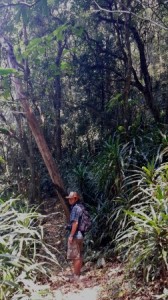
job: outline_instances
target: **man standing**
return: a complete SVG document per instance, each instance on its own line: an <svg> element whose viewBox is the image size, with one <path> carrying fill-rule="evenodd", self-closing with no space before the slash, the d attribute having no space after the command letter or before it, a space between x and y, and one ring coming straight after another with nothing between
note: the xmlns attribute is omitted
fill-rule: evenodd
<svg viewBox="0 0 168 300"><path fill-rule="evenodd" d="M80 203L80 198L77 192L70 192L70 194L66 197L68 200L71 207L70 217L69 232L68 238L67 259L68 259L72 260L73 266L73 280L77 280L79 278L82 266L83 260L83 236L80 230L78 230L80 219L82 215L82 209L78 203Z"/></svg>

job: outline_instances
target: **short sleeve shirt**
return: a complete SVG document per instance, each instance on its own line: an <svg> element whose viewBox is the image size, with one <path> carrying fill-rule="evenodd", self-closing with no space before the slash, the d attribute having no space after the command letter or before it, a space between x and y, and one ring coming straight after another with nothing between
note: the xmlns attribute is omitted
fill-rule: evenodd
<svg viewBox="0 0 168 300"><path fill-rule="evenodd" d="M82 208L78 205L76 204L72 206L71 208L70 219L70 223L73 224L71 223L75 221L79 222L79 220L82 214ZM77 231L74 236L74 237L79 239L82 238L83 238L83 237L82 233L78 230Z"/></svg>

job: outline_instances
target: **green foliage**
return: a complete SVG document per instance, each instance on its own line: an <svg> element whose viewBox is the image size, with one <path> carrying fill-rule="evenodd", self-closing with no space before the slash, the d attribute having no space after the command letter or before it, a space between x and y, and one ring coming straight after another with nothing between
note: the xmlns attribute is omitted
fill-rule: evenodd
<svg viewBox="0 0 168 300"><path fill-rule="evenodd" d="M72 31L76 36L81 37L82 37L82 36L84 32L84 28L81 26L74 26L73 28L72 26Z"/></svg>
<svg viewBox="0 0 168 300"><path fill-rule="evenodd" d="M14 69L10 68L0 68L0 76L4 76L4 77L12 74L16 74L18 72Z"/></svg>
<svg viewBox="0 0 168 300"><path fill-rule="evenodd" d="M0 128L0 133L8 136L10 135L10 131L8 129L4 128Z"/></svg>
<svg viewBox="0 0 168 300"><path fill-rule="evenodd" d="M31 40L26 48L26 52L25 50L24 55L26 57L30 54L31 54L35 51L36 51L40 54L44 54L47 48L48 48L53 45L52 44L53 40L55 40L56 37L57 42L60 41L62 41L64 39L64 35L67 28L67 26L66 24L59 26L55 29L55 30L48 34L42 37L38 37L34 38Z"/></svg>
<svg viewBox="0 0 168 300"><path fill-rule="evenodd" d="M40 263L37 258L40 258L41 249L43 249L45 254L42 257L54 263L58 264L57 260L43 242L43 229L39 223L42 216L38 213L32 210L24 209L22 203L22 211L18 211L18 206L21 204L19 199L11 199L4 203L1 199L0 208L0 299L4 300L13 299L43 299L42 295L47 295L48 291L48 286L41 287L37 282L39 275L47 275L47 270L44 266L44 263Z"/></svg>
<svg viewBox="0 0 168 300"><path fill-rule="evenodd" d="M69 182L68 187L79 190L83 196L84 200L88 205L94 221L94 225L92 229L90 240L95 242L90 246L97 249L103 245L103 251L107 253L105 255L110 256L114 248L116 235L120 232L128 227L129 223L129 216L123 212L129 210L132 205L137 203L143 199L143 194L139 187L139 182L141 182L144 188L149 184L155 183L155 170L160 158L159 153L160 145L157 151L158 153L156 159L152 158L147 164L147 166L144 165L144 161L153 156L155 152L144 153L144 149L141 150L139 140L143 138L139 136L132 142L125 144L116 137L112 138L105 143L102 151L90 159L79 163L74 167L70 167L70 173L66 179ZM153 136L147 139L149 148L153 146ZM136 166L136 171L132 170L135 162L140 164ZM144 158L146 153L146 158Z"/></svg>
<svg viewBox="0 0 168 300"><path fill-rule="evenodd" d="M27 55L32 52L32 51L37 49L40 45L43 39L41 38L36 38L32 39L29 43L29 44L26 49L25 54Z"/></svg>
<svg viewBox="0 0 168 300"><path fill-rule="evenodd" d="M98 3L106 10L97 12L92 7L91 1L75 1L45 0L36 2L31 8L26 5L12 5L1 10L2 28L17 52L17 58L25 68L25 77L22 82L32 109L39 120L48 145L56 159L55 150L57 146L56 134L59 130L64 168L62 172L67 188L72 188L80 191L93 216L94 226L91 239L95 248L101 247L102 251L113 249L116 234L127 228L135 217L145 223L144 216L141 212L132 212L132 205L149 201L151 196L148 187L153 188L156 184L155 169L158 163L152 158L157 155L157 151L168 145L166 125L168 119L167 106L165 101L167 93L167 73L166 68L167 50L166 35L164 30L157 30L156 22L167 21L165 6L156 1L153 5L149 2L147 9L145 2L143 6L137 1L133 1L131 7L132 17L128 32L123 24L125 16L121 14L108 14L109 4L102 0ZM2 122L0 126L1 138L1 157L5 158L5 164L2 181L6 188L6 193L12 194L14 190L20 188L28 193L33 181L38 193L51 194L53 189L36 146L27 127L27 122L21 111L18 99L14 102L12 98L10 76L14 70L0 68L2 98L11 99L11 107L6 101L2 113L11 127L16 129L15 140L8 137L9 133ZM130 51L132 63L131 85L127 87L129 53L126 48L129 39L131 43ZM157 215L157 207L152 202L147 211L142 211L148 221L149 215L152 220L148 225L154 224L152 213ZM168 196L159 185L155 191L155 198L161 201ZM1 50L1 57L2 67L7 65L6 51ZM161 124L155 121L153 112L156 107L159 112ZM156 21L155 26L151 25L149 21L142 19L149 14ZM115 9L116 2L111 0L111 10ZM122 96L127 88L128 100ZM126 117L129 125L127 131L124 122ZM118 1L118 9L122 9L122 1ZM164 181L167 177L165 169L163 173ZM59 76L60 81L57 87L56 80ZM139 53L138 44L144 53ZM144 69L145 58L148 68ZM22 246L16 243L16 250ZM163 128L160 135L158 128ZM135 14L142 17L136 19ZM8 175L7 182L3 179ZM14 118L11 111L15 111ZM28 2L31 6L33 0ZM36 197L31 198L37 202ZM35 246L30 246L33 251ZM135 216L130 213L139 214Z"/></svg>
<svg viewBox="0 0 168 300"><path fill-rule="evenodd" d="M9 76L3 76L1 79L2 90L3 92L1 94L1 99L4 98L2 99L7 99L11 96L10 83Z"/></svg>
<svg viewBox="0 0 168 300"><path fill-rule="evenodd" d="M155 161L154 159L149 163L148 161L147 167L143 166L142 165L142 169L146 178L146 182L149 184L151 184L153 182L153 178L155 171Z"/></svg>
<svg viewBox="0 0 168 300"><path fill-rule="evenodd" d="M121 101L122 101L121 98L122 95L119 93L117 94L111 99L110 100L107 104L106 109L107 107L107 111L111 111L114 107L120 105Z"/></svg>
<svg viewBox="0 0 168 300"><path fill-rule="evenodd" d="M62 71L71 71L72 67L69 62L63 61L61 62L61 66L60 66Z"/></svg>
<svg viewBox="0 0 168 300"><path fill-rule="evenodd" d="M155 278L167 276L168 266L168 237L167 233L168 223L168 178L167 176L168 164L163 164L154 171L152 171L152 180L146 180L146 177L151 169L144 168L144 173L138 174L139 178L136 183L140 192L135 195L130 201L134 201L129 210L125 211L126 215L129 216L129 220L130 226L125 230L119 234L117 240L118 244L118 248L124 256L128 263L129 270L137 276L142 276L144 280L148 281ZM135 204L135 198L139 200Z"/></svg>
<svg viewBox="0 0 168 300"><path fill-rule="evenodd" d="M64 33L67 28L67 25L65 24L60 26L58 28L52 32L52 36L57 38L57 41L62 41L64 38Z"/></svg>
<svg viewBox="0 0 168 300"><path fill-rule="evenodd" d="M95 173L97 177L97 181L99 185L99 189L105 190L104 191L108 197L114 196L120 189L122 182L124 168L128 167L127 153L128 149L128 144L123 145L119 142L119 138L115 138L113 139L111 138L105 143L103 151L98 156L96 160L96 163L94 167L94 173Z"/></svg>
<svg viewBox="0 0 168 300"><path fill-rule="evenodd" d="M1 155L0 157L0 164L5 164L5 161L3 157Z"/></svg>

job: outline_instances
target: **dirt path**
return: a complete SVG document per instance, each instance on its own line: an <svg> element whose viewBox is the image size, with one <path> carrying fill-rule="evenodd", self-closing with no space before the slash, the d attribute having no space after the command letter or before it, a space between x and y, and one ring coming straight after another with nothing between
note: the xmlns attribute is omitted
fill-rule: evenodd
<svg viewBox="0 0 168 300"><path fill-rule="evenodd" d="M113 263L108 262L103 268L98 268L96 264L92 264L88 268L87 263L82 273L81 277L79 281L74 283L70 283L68 279L68 274L70 274L70 269L68 268L54 276L52 276L51 288L53 292L53 300L107 300L111 300L114 298L109 298L109 290L107 290L107 283L112 280L117 284L117 290L110 291L111 296L114 291L115 293L114 297L119 290L120 293L120 289L122 285L123 276L123 272L120 264ZM117 297L113 299L118 299Z"/></svg>
<svg viewBox="0 0 168 300"><path fill-rule="evenodd" d="M61 265L62 269L58 267L53 265L50 269L51 271L50 286L53 296L53 300L101 300L100 295L102 295L104 287L111 277L112 276L116 276L117 273L122 273L121 266L115 263L109 262L102 266L104 267L98 267L96 263L92 263L90 262L86 263L82 271L81 281L77 283L72 283L68 282L67 278L71 271L70 267L67 263L66 258L66 248L65 244L66 242L65 233L66 235L65 226L65 218L61 208L60 204L55 201L55 199L49 199L49 201L46 201L46 205L45 209L47 216L46 220L44 224L44 234L47 245L48 244L55 248L55 254L59 261ZM109 299L108 297L103 297L104 300Z"/></svg>
<svg viewBox="0 0 168 300"><path fill-rule="evenodd" d="M70 292L66 294L64 294L59 290L57 290L54 294L54 299L57 300L97 300L99 299L99 295L101 288L100 286L97 286L89 288L84 288L83 290L76 292L78 293L72 292Z"/></svg>
<svg viewBox="0 0 168 300"><path fill-rule="evenodd" d="M66 261L66 257L65 218L61 208L60 204L55 201L55 199L50 199L46 203L45 211L48 216L45 221L44 226L44 235L47 244L51 245L52 250L61 266L50 265L50 273L51 277L47 283L52 293L51 300L128 300L154 300L153 293L153 285L148 287L143 285L143 282L134 282L128 281L124 276L123 268L122 264L117 262L111 261L106 262L100 266L96 262L94 263L89 262L85 263L80 281L76 283L70 283L68 280L68 276L71 272L70 267ZM157 281L154 286L156 291L154 295L158 294Z"/></svg>

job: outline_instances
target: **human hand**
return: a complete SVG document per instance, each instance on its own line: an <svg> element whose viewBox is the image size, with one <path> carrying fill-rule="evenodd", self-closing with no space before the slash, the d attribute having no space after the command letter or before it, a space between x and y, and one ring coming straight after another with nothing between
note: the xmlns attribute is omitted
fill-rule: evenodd
<svg viewBox="0 0 168 300"><path fill-rule="evenodd" d="M70 244L71 244L73 240L73 236L69 236L68 241Z"/></svg>

